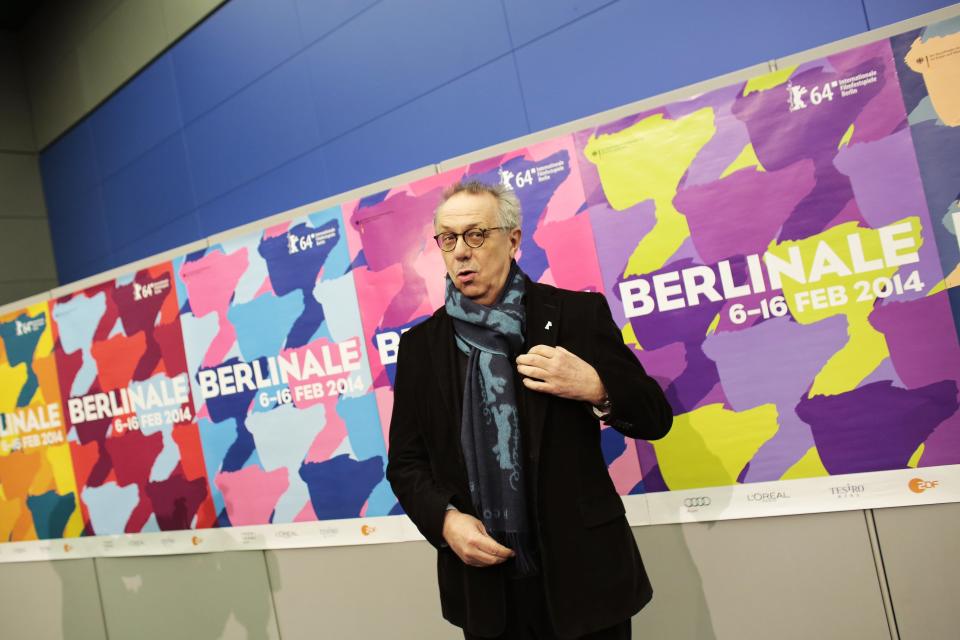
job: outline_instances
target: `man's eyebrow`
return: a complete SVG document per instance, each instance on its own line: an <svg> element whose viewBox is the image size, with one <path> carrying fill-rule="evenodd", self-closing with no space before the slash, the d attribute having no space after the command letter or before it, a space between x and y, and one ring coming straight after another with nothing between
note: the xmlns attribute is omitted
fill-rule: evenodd
<svg viewBox="0 0 960 640"><path fill-rule="evenodd" d="M475 223L470 223L463 229L462 233L475 229L484 228L481 223L477 222L473 222ZM454 229L448 225L440 224L438 227L438 232L443 233L454 232Z"/></svg>

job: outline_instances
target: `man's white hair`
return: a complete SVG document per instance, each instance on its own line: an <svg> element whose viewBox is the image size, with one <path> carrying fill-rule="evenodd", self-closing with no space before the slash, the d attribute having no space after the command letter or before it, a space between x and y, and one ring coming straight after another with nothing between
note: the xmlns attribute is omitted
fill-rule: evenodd
<svg viewBox="0 0 960 640"><path fill-rule="evenodd" d="M513 190L499 184L491 185L475 180L458 182L445 190L434 212L434 228L436 229L440 210L447 200L459 193L467 193L475 195L488 194L494 197L497 203L498 225L508 231L520 227L522 222L522 215L520 203Z"/></svg>

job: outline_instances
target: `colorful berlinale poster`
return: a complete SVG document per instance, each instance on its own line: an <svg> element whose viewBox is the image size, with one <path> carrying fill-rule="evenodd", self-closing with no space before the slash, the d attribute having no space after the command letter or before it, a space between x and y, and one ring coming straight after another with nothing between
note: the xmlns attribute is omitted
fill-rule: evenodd
<svg viewBox="0 0 960 640"><path fill-rule="evenodd" d="M430 316L444 301L443 263L439 249L433 239L433 213L444 189L454 181L450 175L439 175L422 179L342 205L352 273L355 281L364 334L366 338L373 386L381 422L388 429L392 408L392 389L400 334Z"/></svg>
<svg viewBox="0 0 960 640"><path fill-rule="evenodd" d="M87 534L96 535L212 527L214 516L188 379L171 264L166 262L57 298L51 302L54 345L64 411Z"/></svg>
<svg viewBox="0 0 960 640"><path fill-rule="evenodd" d="M960 327L960 252L957 229L960 218L960 17L892 37L891 41L908 118L935 237L939 250L949 295L958 327Z"/></svg>
<svg viewBox="0 0 960 640"><path fill-rule="evenodd" d="M392 384L400 333L425 319L444 303L445 269L441 253L434 240L433 215L445 188L460 180L502 185L512 190L522 206L522 238L517 260L524 272L535 281L573 290L602 292L602 279L596 253L590 212L585 210L586 203L573 136L563 136L448 170L439 174L343 205L364 327L371 349L371 363L378 404L384 424L388 424L392 405ZM613 430L604 430L604 449L613 479L620 493L630 493L640 482L640 471L634 444Z"/></svg>
<svg viewBox="0 0 960 640"><path fill-rule="evenodd" d="M249 234L233 237L176 261L177 289L182 300L181 319L204 450L220 527L387 515L397 502L384 477L386 456L384 440L376 409L356 295L339 208L331 208Z"/></svg>
<svg viewBox="0 0 960 640"><path fill-rule="evenodd" d="M662 382L676 415L672 432L662 440L638 445L647 492L960 463L960 422L957 399L960 354L946 293L937 290L943 276L934 239L933 222L928 212L890 44L884 40L578 133L576 137L606 293L627 341L650 374Z"/></svg>
<svg viewBox="0 0 960 640"><path fill-rule="evenodd" d="M77 488L68 444L57 376L48 304L44 301L0 315L0 542L80 536L84 521L77 506Z"/></svg>
<svg viewBox="0 0 960 640"><path fill-rule="evenodd" d="M513 190L521 204L523 236L517 258L521 267L533 280L570 289L600 291L602 286L589 219L581 214L584 198L572 137L565 136L472 164L456 168L343 205L352 262L357 283L364 327L374 349L371 363L375 387L392 387L399 333L425 319L444 303L445 271L442 255L434 240L433 216L444 190L459 180L502 184Z"/></svg>

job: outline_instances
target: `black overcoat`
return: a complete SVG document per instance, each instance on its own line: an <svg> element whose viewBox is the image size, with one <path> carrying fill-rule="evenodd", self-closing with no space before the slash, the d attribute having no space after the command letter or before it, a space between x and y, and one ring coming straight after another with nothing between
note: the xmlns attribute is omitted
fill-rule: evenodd
<svg viewBox="0 0 960 640"><path fill-rule="evenodd" d="M575 637L617 624L639 611L652 598L652 590L620 499L609 476L601 450L599 422L586 404L536 392L519 385L516 392L522 393L525 472L529 480L548 609L556 631L561 637ZM503 566L480 568L466 566L442 540L442 526L448 503L476 517L470 498L460 439L461 395L452 321L442 306L428 319L404 334L400 342L392 419L390 427L387 476L403 509L428 541L438 550L438 580L443 617L473 634L490 637L500 634L505 626ZM614 408L607 422L629 437L653 440L665 436L672 423L672 410L657 382L648 375L624 343L603 296L593 293L572 292L526 280L526 350L537 344L562 346L590 363L598 372Z"/></svg>

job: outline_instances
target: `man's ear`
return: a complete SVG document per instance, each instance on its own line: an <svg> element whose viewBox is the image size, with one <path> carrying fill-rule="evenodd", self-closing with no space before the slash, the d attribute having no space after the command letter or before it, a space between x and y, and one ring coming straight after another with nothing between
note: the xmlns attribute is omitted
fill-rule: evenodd
<svg viewBox="0 0 960 640"><path fill-rule="evenodd" d="M514 228L509 233L509 238L511 245L510 255L512 259L518 250L521 242L522 232L520 228Z"/></svg>

